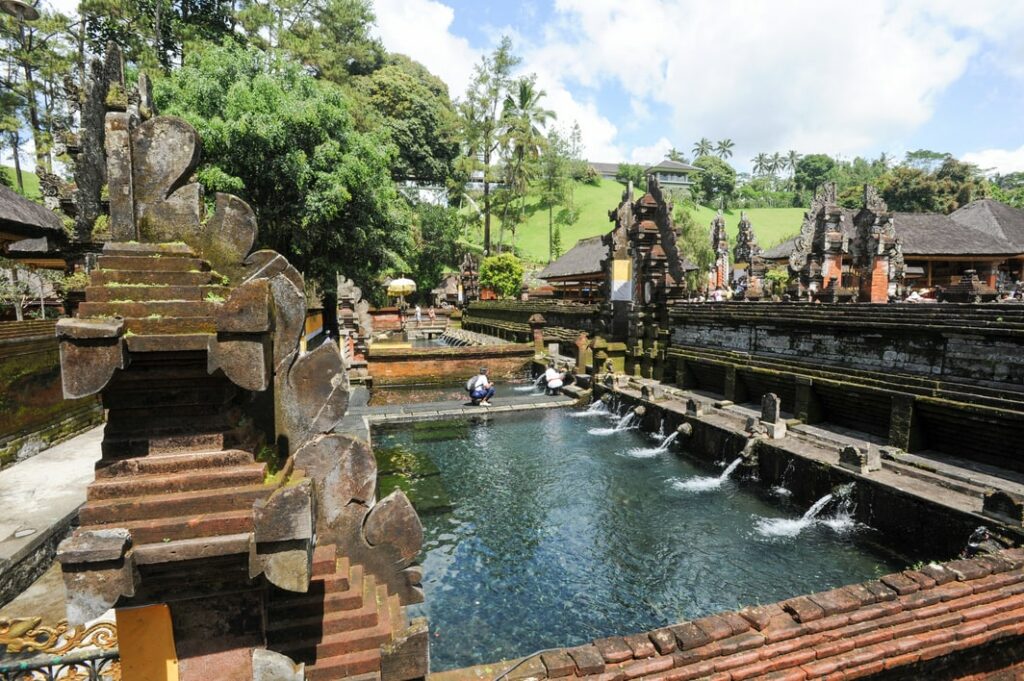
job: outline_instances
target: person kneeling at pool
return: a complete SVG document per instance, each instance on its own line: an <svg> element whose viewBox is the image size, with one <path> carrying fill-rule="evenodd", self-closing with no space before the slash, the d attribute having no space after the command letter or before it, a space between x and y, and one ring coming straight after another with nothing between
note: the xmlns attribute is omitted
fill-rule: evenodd
<svg viewBox="0 0 1024 681"><path fill-rule="evenodd" d="M479 374L471 378L467 381L466 388L474 405L491 406L490 399L495 395L495 388L493 383L488 380L486 367L481 367Z"/></svg>
<svg viewBox="0 0 1024 681"><path fill-rule="evenodd" d="M556 368L555 362L551 362L545 372L544 377L547 395L557 395L559 390L564 384L566 376L564 372L559 372Z"/></svg>

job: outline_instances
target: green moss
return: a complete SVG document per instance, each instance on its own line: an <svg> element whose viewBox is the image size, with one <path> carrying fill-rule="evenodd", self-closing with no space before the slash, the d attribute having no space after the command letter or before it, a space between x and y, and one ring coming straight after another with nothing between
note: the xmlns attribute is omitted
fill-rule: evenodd
<svg viewBox="0 0 1024 681"><path fill-rule="evenodd" d="M159 320L163 318L164 317L160 314L155 313L147 316L146 319L153 320Z"/></svg>
<svg viewBox="0 0 1024 681"><path fill-rule="evenodd" d="M93 224L91 234L94 239L100 235L109 235L109 216L106 214L99 214Z"/></svg>
<svg viewBox="0 0 1024 681"><path fill-rule="evenodd" d="M274 447L263 443L256 453L255 458L257 462L266 464L267 468L265 482L269 482L273 480L279 472L281 464L281 459L278 450Z"/></svg>
<svg viewBox="0 0 1024 681"><path fill-rule="evenodd" d="M225 303L225 298L211 291L206 294L204 299L206 302L219 303Z"/></svg>

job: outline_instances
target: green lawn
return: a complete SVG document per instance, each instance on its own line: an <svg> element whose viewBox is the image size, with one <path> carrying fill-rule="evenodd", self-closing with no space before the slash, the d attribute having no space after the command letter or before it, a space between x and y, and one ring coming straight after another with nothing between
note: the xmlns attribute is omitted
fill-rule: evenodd
<svg viewBox="0 0 1024 681"><path fill-rule="evenodd" d="M41 195L39 189L39 184L38 177L33 173L22 169L22 176L26 197L36 201L41 201ZM16 192L18 190L14 167L0 166L0 171L1 169L10 181L12 187Z"/></svg>
<svg viewBox="0 0 1024 681"><path fill-rule="evenodd" d="M563 252L573 246L579 239L606 233L611 229L612 225L608 218L608 212L616 208L621 199L623 184L610 180L603 180L600 187L577 183L574 198L581 211L580 220L574 226L562 228L562 240ZM755 208L747 211L759 243L764 248L770 247L796 234L800 229L804 208ZM539 263L546 263L548 252L548 213L539 207L539 200L528 201L528 219L518 230L516 236L516 246L526 259ZM693 215L700 225L709 226L716 211L699 205ZM740 214L739 210L725 212L729 237L734 241ZM492 238L497 240L499 223L492 225ZM506 242L510 237L506 234Z"/></svg>

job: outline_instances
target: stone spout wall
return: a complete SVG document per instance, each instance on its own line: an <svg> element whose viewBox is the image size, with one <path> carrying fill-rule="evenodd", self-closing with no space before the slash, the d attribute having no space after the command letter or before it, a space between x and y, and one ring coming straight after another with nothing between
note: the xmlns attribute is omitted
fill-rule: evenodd
<svg viewBox="0 0 1024 681"><path fill-rule="evenodd" d="M727 303L679 305L670 310L671 344L666 354L665 376L680 386L717 393L734 402L756 402L768 391L780 396L783 409L805 423L831 423L876 436L896 448L911 451L933 450L1024 472L1024 307L1004 305L836 305Z"/></svg>
<svg viewBox="0 0 1024 681"><path fill-rule="evenodd" d="M50 320L18 322L0 322L0 468L72 436L101 422L104 414L96 397L77 400L65 400L62 393L58 343L55 333L55 322Z"/></svg>

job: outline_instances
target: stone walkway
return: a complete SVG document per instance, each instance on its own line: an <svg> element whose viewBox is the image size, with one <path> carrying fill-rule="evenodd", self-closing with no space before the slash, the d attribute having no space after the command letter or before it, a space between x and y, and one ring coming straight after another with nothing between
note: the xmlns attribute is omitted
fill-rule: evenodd
<svg viewBox="0 0 1024 681"><path fill-rule="evenodd" d="M99 426L14 465L0 472L0 507L5 511L0 517L0 603L4 603L20 592L48 568L53 559L56 546L66 533L85 499L87 486L94 478L94 465L99 460L103 428Z"/></svg>

